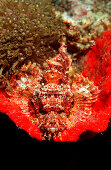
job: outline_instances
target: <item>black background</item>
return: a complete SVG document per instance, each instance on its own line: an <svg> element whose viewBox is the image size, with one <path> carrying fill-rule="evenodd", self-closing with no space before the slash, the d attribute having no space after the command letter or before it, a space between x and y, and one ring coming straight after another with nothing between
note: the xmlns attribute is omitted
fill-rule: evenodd
<svg viewBox="0 0 111 170"><path fill-rule="evenodd" d="M104 133L98 134L94 137L89 139L80 140L77 142L71 142L59 143L48 141L39 141L31 137L23 130L17 127L9 118L9 117L4 114L0 113L0 156L1 154L0 161L0 162L1 167L3 163L3 169L4 169L6 165L8 168L28 169L26 168L45 170L53 169L60 170L66 170L89 169L87 170L93 169L91 168L96 169L105 168L105 170L109 169L111 160L111 130L110 126Z"/></svg>

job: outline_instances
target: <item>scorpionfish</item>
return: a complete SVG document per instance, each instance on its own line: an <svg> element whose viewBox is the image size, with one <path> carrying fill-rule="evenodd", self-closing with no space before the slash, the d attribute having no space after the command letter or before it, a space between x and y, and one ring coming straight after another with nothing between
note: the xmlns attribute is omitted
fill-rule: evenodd
<svg viewBox="0 0 111 170"><path fill-rule="evenodd" d="M72 84L70 84L70 77L69 75L72 62L70 55L68 55L65 43L63 40L59 49L59 53L53 58L46 60L45 67L44 65L44 70L40 70L35 63L30 62L26 65L25 63L20 69L19 73L14 74L10 80L6 89L6 93L8 94L10 101L15 103L19 106L22 111L22 114L26 116L34 125L39 128L42 139L48 139L48 140L56 138L57 136L61 136L62 132L75 126L78 122L82 122L86 121L88 117L92 114L92 106L98 98L99 90L97 86L95 86L93 82L86 78L81 74L75 73Z"/></svg>

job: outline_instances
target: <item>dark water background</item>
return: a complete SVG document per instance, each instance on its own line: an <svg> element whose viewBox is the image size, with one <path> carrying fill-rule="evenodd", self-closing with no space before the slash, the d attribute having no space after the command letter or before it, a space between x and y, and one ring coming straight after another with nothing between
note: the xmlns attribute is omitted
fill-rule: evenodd
<svg viewBox="0 0 111 170"><path fill-rule="evenodd" d="M50 170L48 169L57 170L73 170L82 169L86 170L87 169L89 170L93 168L94 170L103 168L104 170L110 169L111 155L111 128L109 127L104 133L100 134L98 134L94 137L90 139L78 141L79 142L63 143L58 143L47 141L38 141L35 139L29 136L25 131L18 128L6 115L2 114L0 114L0 156L1 154L0 162L1 168L3 163L3 169L5 169L5 167L17 169L24 169L26 170L27 168L33 170L33 169L40 170Z"/></svg>
<svg viewBox="0 0 111 170"><path fill-rule="evenodd" d="M98 134L94 137L86 140L87 139L76 142L71 142L59 143L47 141L38 141L35 139L31 137L23 130L17 127L9 118L9 117L4 114L0 113L0 170L4 169L9 170L15 169L22 170L57 170L88 170L92 169L97 170L103 169L106 170L110 170L111 160L111 127L110 127L104 132L100 134Z"/></svg>

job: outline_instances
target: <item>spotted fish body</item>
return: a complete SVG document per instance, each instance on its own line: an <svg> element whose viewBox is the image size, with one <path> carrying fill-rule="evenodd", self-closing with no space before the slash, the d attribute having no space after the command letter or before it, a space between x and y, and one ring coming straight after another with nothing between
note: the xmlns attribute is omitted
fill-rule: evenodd
<svg viewBox="0 0 111 170"><path fill-rule="evenodd" d="M44 139L51 139L62 133L63 131L72 127L78 122L83 121L87 117L92 114L92 104L97 100L99 91L97 87L91 82L86 78L79 74L75 74L74 79L72 84L72 88L70 87L69 80L69 69L71 66L72 61L66 50L65 44L63 41L59 50L59 54L50 60L46 60L46 65L42 73L35 63L31 63L30 61L28 65L23 64L21 71L13 76L12 77L9 83L11 90L7 87L6 91L9 96L11 101L13 101L18 105L19 105L23 113L30 119L32 123L38 126Z"/></svg>
<svg viewBox="0 0 111 170"><path fill-rule="evenodd" d="M71 60L69 56L68 58L67 56L66 50L63 43L60 49L60 54L59 54L55 57L49 60L46 60L47 65L44 71L44 73L40 85L41 83L40 89L38 90L34 90L32 94L32 98L31 100L35 108L37 108L37 95L38 97L39 108L40 109L36 110L36 114L39 121L40 127L44 134L45 131L47 135L51 133L52 134L56 134L60 131L65 129L66 127L66 121L70 114L70 113L72 106L73 101L74 103L74 98L72 90L70 89L69 80L69 69L71 64Z"/></svg>

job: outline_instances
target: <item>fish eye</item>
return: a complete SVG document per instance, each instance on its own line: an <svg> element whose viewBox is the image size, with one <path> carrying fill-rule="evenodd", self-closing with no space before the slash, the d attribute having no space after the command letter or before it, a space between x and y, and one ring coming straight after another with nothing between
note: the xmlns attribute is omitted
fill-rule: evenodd
<svg viewBox="0 0 111 170"><path fill-rule="evenodd" d="M58 97L58 94L54 94L54 97Z"/></svg>

